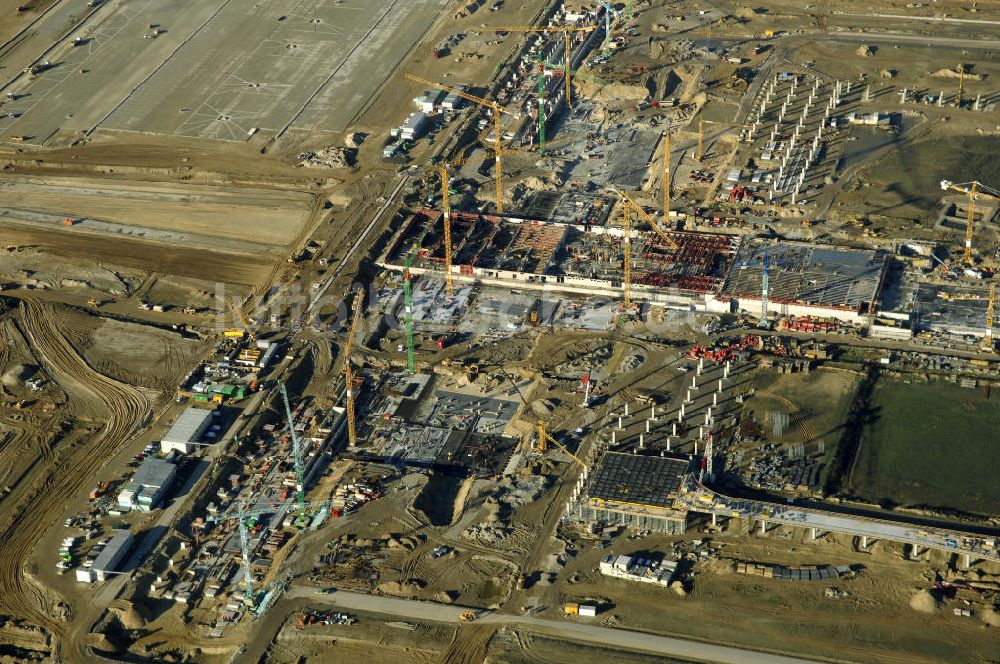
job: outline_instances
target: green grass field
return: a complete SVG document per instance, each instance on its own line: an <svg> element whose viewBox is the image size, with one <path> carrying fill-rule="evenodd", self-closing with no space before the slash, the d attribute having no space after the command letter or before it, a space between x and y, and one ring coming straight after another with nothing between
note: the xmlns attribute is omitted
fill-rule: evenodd
<svg viewBox="0 0 1000 664"><path fill-rule="evenodd" d="M985 398L981 391L966 389L944 382L912 384L883 380L876 385L871 402L871 416L864 430L848 483L849 493L874 501L889 501L901 505L951 509L970 513L993 514L1000 512L1000 405Z"/></svg>

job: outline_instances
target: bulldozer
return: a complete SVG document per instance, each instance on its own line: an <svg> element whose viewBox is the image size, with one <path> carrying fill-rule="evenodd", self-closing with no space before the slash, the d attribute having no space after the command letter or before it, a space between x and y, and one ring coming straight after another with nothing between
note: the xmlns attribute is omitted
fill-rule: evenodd
<svg viewBox="0 0 1000 664"><path fill-rule="evenodd" d="M460 616L460 621L465 622L472 622L476 620L477 616L476 612L470 611L464 611Z"/></svg>

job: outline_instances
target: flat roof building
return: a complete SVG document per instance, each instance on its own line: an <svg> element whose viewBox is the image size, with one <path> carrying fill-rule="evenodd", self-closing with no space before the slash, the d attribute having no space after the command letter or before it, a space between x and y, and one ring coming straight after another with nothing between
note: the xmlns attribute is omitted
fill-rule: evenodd
<svg viewBox="0 0 1000 664"><path fill-rule="evenodd" d="M688 469L688 461L674 458L609 452L596 465L579 504L579 517L589 524L611 526L620 525L637 530L647 530L659 533L678 534L686 531L687 508L675 504Z"/></svg>
<svg viewBox="0 0 1000 664"><path fill-rule="evenodd" d="M172 485L176 476L177 466L171 461L154 457L149 457L137 469L132 478L120 492L118 498L119 507L126 510L150 511L156 509Z"/></svg>
<svg viewBox="0 0 1000 664"><path fill-rule="evenodd" d="M118 530L94 561L93 565L89 568L79 568L76 572L77 581L89 583L106 581L109 573L116 572L131 550L134 539L132 533L128 530Z"/></svg>
<svg viewBox="0 0 1000 664"><path fill-rule="evenodd" d="M190 407L183 411L169 430L161 439L160 444L162 452L167 453L174 450L187 454L193 452L211 421L213 411Z"/></svg>

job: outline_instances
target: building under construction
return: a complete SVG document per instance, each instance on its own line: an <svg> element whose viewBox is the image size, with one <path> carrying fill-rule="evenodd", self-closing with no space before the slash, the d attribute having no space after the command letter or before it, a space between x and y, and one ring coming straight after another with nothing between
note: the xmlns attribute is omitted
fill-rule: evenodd
<svg viewBox="0 0 1000 664"><path fill-rule="evenodd" d="M689 465L686 460L657 456L646 456L626 453L608 452L595 466L579 500L576 516L592 527L621 525L634 530L670 534L682 534L686 530L688 509L677 502Z"/></svg>
<svg viewBox="0 0 1000 664"><path fill-rule="evenodd" d="M760 312L765 271L768 278L768 311L785 316L808 316L833 318L852 324L862 323L876 301L886 274L890 254L877 250L859 249L795 242L746 238L741 244L717 299L717 311L747 310L752 313Z"/></svg>
<svg viewBox="0 0 1000 664"><path fill-rule="evenodd" d="M451 274L455 280L473 281L505 287L531 288L549 291L621 297L624 256L623 230L610 226L585 226L504 216L451 212L452 258ZM632 298L704 310L708 300L721 286L739 242L737 237L719 234L667 231L673 245L652 231L634 231L632 246ZM446 259L442 212L422 209L406 223L380 262L384 268L402 270L408 256L413 258L411 274L444 273Z"/></svg>

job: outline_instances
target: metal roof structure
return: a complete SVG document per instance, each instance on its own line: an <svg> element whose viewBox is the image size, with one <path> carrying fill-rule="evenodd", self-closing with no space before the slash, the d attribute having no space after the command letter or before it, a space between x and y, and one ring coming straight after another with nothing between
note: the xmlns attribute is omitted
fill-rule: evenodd
<svg viewBox="0 0 1000 664"><path fill-rule="evenodd" d="M169 444L186 444L198 441L212 415L212 411L190 407L184 410L161 440Z"/></svg>
<svg viewBox="0 0 1000 664"><path fill-rule="evenodd" d="M682 484L682 479L688 467L688 461L668 457L646 456L624 453L609 452L605 455L592 475L588 491L588 498L604 501L665 508L673 507L675 497Z"/></svg>
<svg viewBox="0 0 1000 664"><path fill-rule="evenodd" d="M169 485L173 479L176 472L176 465L170 461L154 457L150 457L144 461L136 470L130 483L152 489L157 489Z"/></svg>

